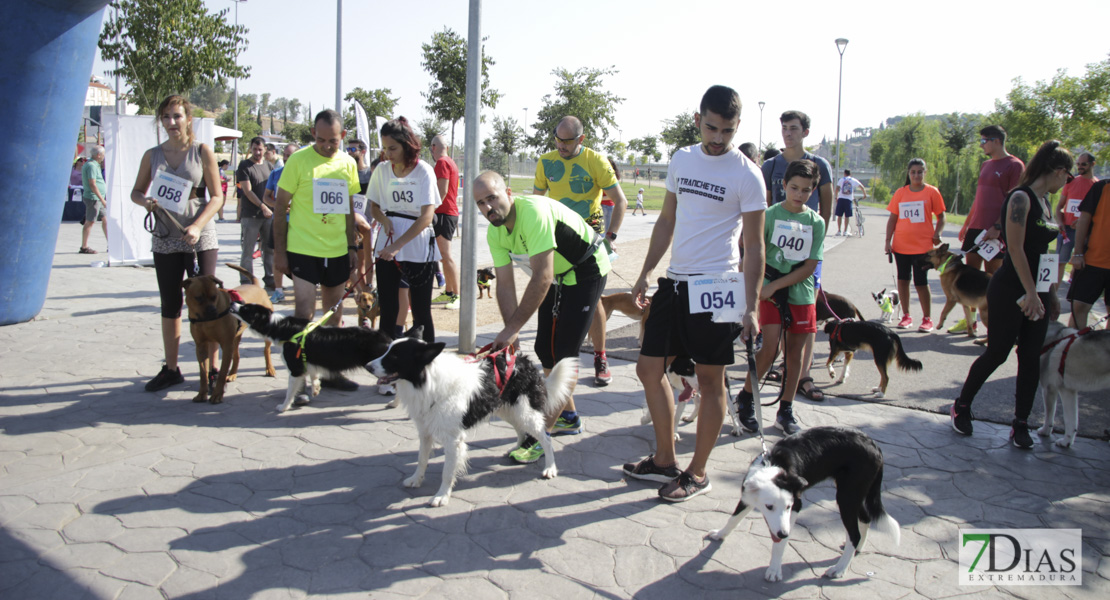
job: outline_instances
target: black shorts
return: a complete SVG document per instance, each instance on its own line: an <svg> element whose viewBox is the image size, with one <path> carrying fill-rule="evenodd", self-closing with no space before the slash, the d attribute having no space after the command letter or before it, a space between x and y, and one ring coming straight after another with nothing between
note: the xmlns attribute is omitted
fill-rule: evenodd
<svg viewBox="0 0 1110 600"><path fill-rule="evenodd" d="M640 355L652 357L666 357L687 354L695 363L709 365L732 365L735 361L733 345L742 328L740 323L713 323L711 313L689 314L688 284L661 277L658 281L659 288L652 298L650 312L644 328L644 337Z"/></svg>
<svg viewBox="0 0 1110 600"><path fill-rule="evenodd" d="M458 226L458 215L438 214L434 214L433 225L433 230L436 237L441 237L448 241L452 241Z"/></svg>
<svg viewBox="0 0 1110 600"><path fill-rule="evenodd" d="M294 277L307 281L315 285L321 285L325 287L337 287L345 284L350 277L350 266L349 253L338 257L330 258L315 257L287 251L287 258L288 266Z"/></svg>
<svg viewBox="0 0 1110 600"><path fill-rule="evenodd" d="M1073 272L1071 283L1067 296L1068 301L1076 301L1088 304L1094 304L1101 295L1106 299L1110 293L1110 269L1106 269L1089 265L1084 268Z"/></svg>
<svg viewBox="0 0 1110 600"><path fill-rule="evenodd" d="M543 367L551 370L560 359L578 356L581 347L587 335L602 293L606 287L607 275L585 282L580 282L571 286L562 286L558 293L560 297L558 318L553 317L552 310L555 300L557 286L552 285L537 312L537 332L534 349Z"/></svg>
<svg viewBox="0 0 1110 600"><path fill-rule="evenodd" d="M927 274L921 263L926 259L926 254L902 254L895 252L893 254L897 268L897 279L900 281L910 281L911 271L914 285L919 287L928 285Z"/></svg>
<svg viewBox="0 0 1110 600"><path fill-rule="evenodd" d="M852 212L853 203L851 198L837 198L836 207L834 216L839 217L843 216L846 217L851 217L853 213Z"/></svg>

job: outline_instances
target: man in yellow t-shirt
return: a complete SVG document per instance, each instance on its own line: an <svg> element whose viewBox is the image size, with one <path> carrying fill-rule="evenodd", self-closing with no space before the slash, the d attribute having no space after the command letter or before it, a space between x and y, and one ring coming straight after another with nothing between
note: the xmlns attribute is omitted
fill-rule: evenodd
<svg viewBox="0 0 1110 600"><path fill-rule="evenodd" d="M627 205L627 200L610 163L605 157L582 145L585 137L581 120L574 116L564 116L554 130L556 150L542 155L537 163L533 192L538 195L547 194L578 213L599 234L604 233L610 249L615 242ZM589 333L594 348L595 386L606 386L611 381L605 349L606 319L604 308L599 303ZM603 223L601 207L601 198L603 190L615 204L608 231L602 232Z"/></svg>
<svg viewBox="0 0 1110 600"><path fill-rule="evenodd" d="M278 182L276 215L289 215L288 222L280 218L274 219L274 272L289 274L293 280L295 297L294 316L311 320L315 313L316 286L321 285L321 301L325 309L338 303L344 292L345 285L360 268L356 242L351 196L361 191L356 162L340 149L346 137L341 116L330 108L317 114L311 132L315 140L314 145L289 156ZM321 383L347 392L357 390L357 384L341 376ZM339 325L342 315L341 305L326 325Z"/></svg>

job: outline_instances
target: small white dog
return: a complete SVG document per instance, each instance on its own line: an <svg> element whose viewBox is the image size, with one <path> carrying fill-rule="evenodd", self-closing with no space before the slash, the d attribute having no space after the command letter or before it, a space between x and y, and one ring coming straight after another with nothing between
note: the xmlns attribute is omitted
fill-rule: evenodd
<svg viewBox="0 0 1110 600"><path fill-rule="evenodd" d="M1044 424L1037 432L1042 436L1051 436L1058 398L1062 399L1065 434L1054 442L1057 446L1066 448L1072 445L1077 434L1078 419L1078 393L1110 389L1110 372L1107 368L1110 363L1110 331L1102 330L1089 332L1080 336L1075 329L1066 327L1055 321L1049 323L1045 339L1046 348L1053 346L1040 357L1040 386L1044 394L1045 410Z"/></svg>
<svg viewBox="0 0 1110 600"><path fill-rule="evenodd" d="M899 296L898 292L893 290L889 292L885 289L877 293L872 291L873 299L880 308L882 313L880 323L892 323L894 319L895 309L899 303Z"/></svg>

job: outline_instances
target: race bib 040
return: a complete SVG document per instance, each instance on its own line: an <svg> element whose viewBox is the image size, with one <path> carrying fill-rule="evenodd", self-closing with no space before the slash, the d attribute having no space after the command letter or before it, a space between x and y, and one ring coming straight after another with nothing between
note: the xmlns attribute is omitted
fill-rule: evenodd
<svg viewBox="0 0 1110 600"><path fill-rule="evenodd" d="M776 220L772 240L773 245L781 249L786 260L793 262L803 261L809 258L812 248L813 238L811 226L792 221Z"/></svg>
<svg viewBox="0 0 1110 600"><path fill-rule="evenodd" d="M348 184L345 180L320 178L313 181L313 208L315 214L346 214L350 212L348 201Z"/></svg>
<svg viewBox="0 0 1110 600"><path fill-rule="evenodd" d="M176 214L183 214L190 196L189 191L192 186L191 182L185 179L171 174L165 171L159 171L152 182L150 188L150 197L154 198L160 206Z"/></svg>
<svg viewBox="0 0 1110 600"><path fill-rule="evenodd" d="M741 273L736 272L726 272L718 275L693 278L688 280L689 314L712 313L712 322L723 323L739 323L746 309L745 288Z"/></svg>

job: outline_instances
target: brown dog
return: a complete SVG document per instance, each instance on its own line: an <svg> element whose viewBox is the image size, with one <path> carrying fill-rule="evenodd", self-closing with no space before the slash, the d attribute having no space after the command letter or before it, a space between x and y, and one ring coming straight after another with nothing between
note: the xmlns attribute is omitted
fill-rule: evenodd
<svg viewBox="0 0 1110 600"><path fill-rule="evenodd" d="M367 292L362 292L357 295L356 300L358 308L358 326L374 329L381 310L378 300L378 293L374 288Z"/></svg>
<svg viewBox="0 0 1110 600"><path fill-rule="evenodd" d="M965 265L961 256L949 252L949 244L946 243L926 253L924 268L936 268L940 276L941 285L946 297L946 302L936 326L937 331L942 330L947 316L957 303L962 306L968 326L967 335L972 338L976 337L975 319L970 309L979 309L984 325L989 327L987 307L987 290L990 280L990 274Z"/></svg>
<svg viewBox="0 0 1110 600"><path fill-rule="evenodd" d="M196 346L196 354L200 369L200 390L192 402L222 403L226 382L235 380L240 357L239 344L246 326L229 313L233 295L223 288L223 282L214 276L199 276L186 279L183 284L190 322L190 331ZM260 304L272 309L272 305L259 280L238 265L227 263L225 265L252 277L252 283L240 286L231 291L240 297L239 302ZM209 364L208 346L211 341L219 344L222 353L221 364L214 390L209 394L209 374L213 365ZM266 339L264 353L267 377L276 376L271 356L271 342Z"/></svg>
<svg viewBox="0 0 1110 600"><path fill-rule="evenodd" d="M491 280L496 279L494 272L492 268L485 268L477 270L477 281L479 292L479 299L482 299L484 290L487 297L492 298L492 293L490 283Z"/></svg>
<svg viewBox="0 0 1110 600"><path fill-rule="evenodd" d="M640 322L640 329L639 338L642 343L644 332L644 325L648 317L650 306L641 309L638 305L630 292L624 292L601 296L601 302L607 319L612 315L614 311L618 311L631 318Z"/></svg>

